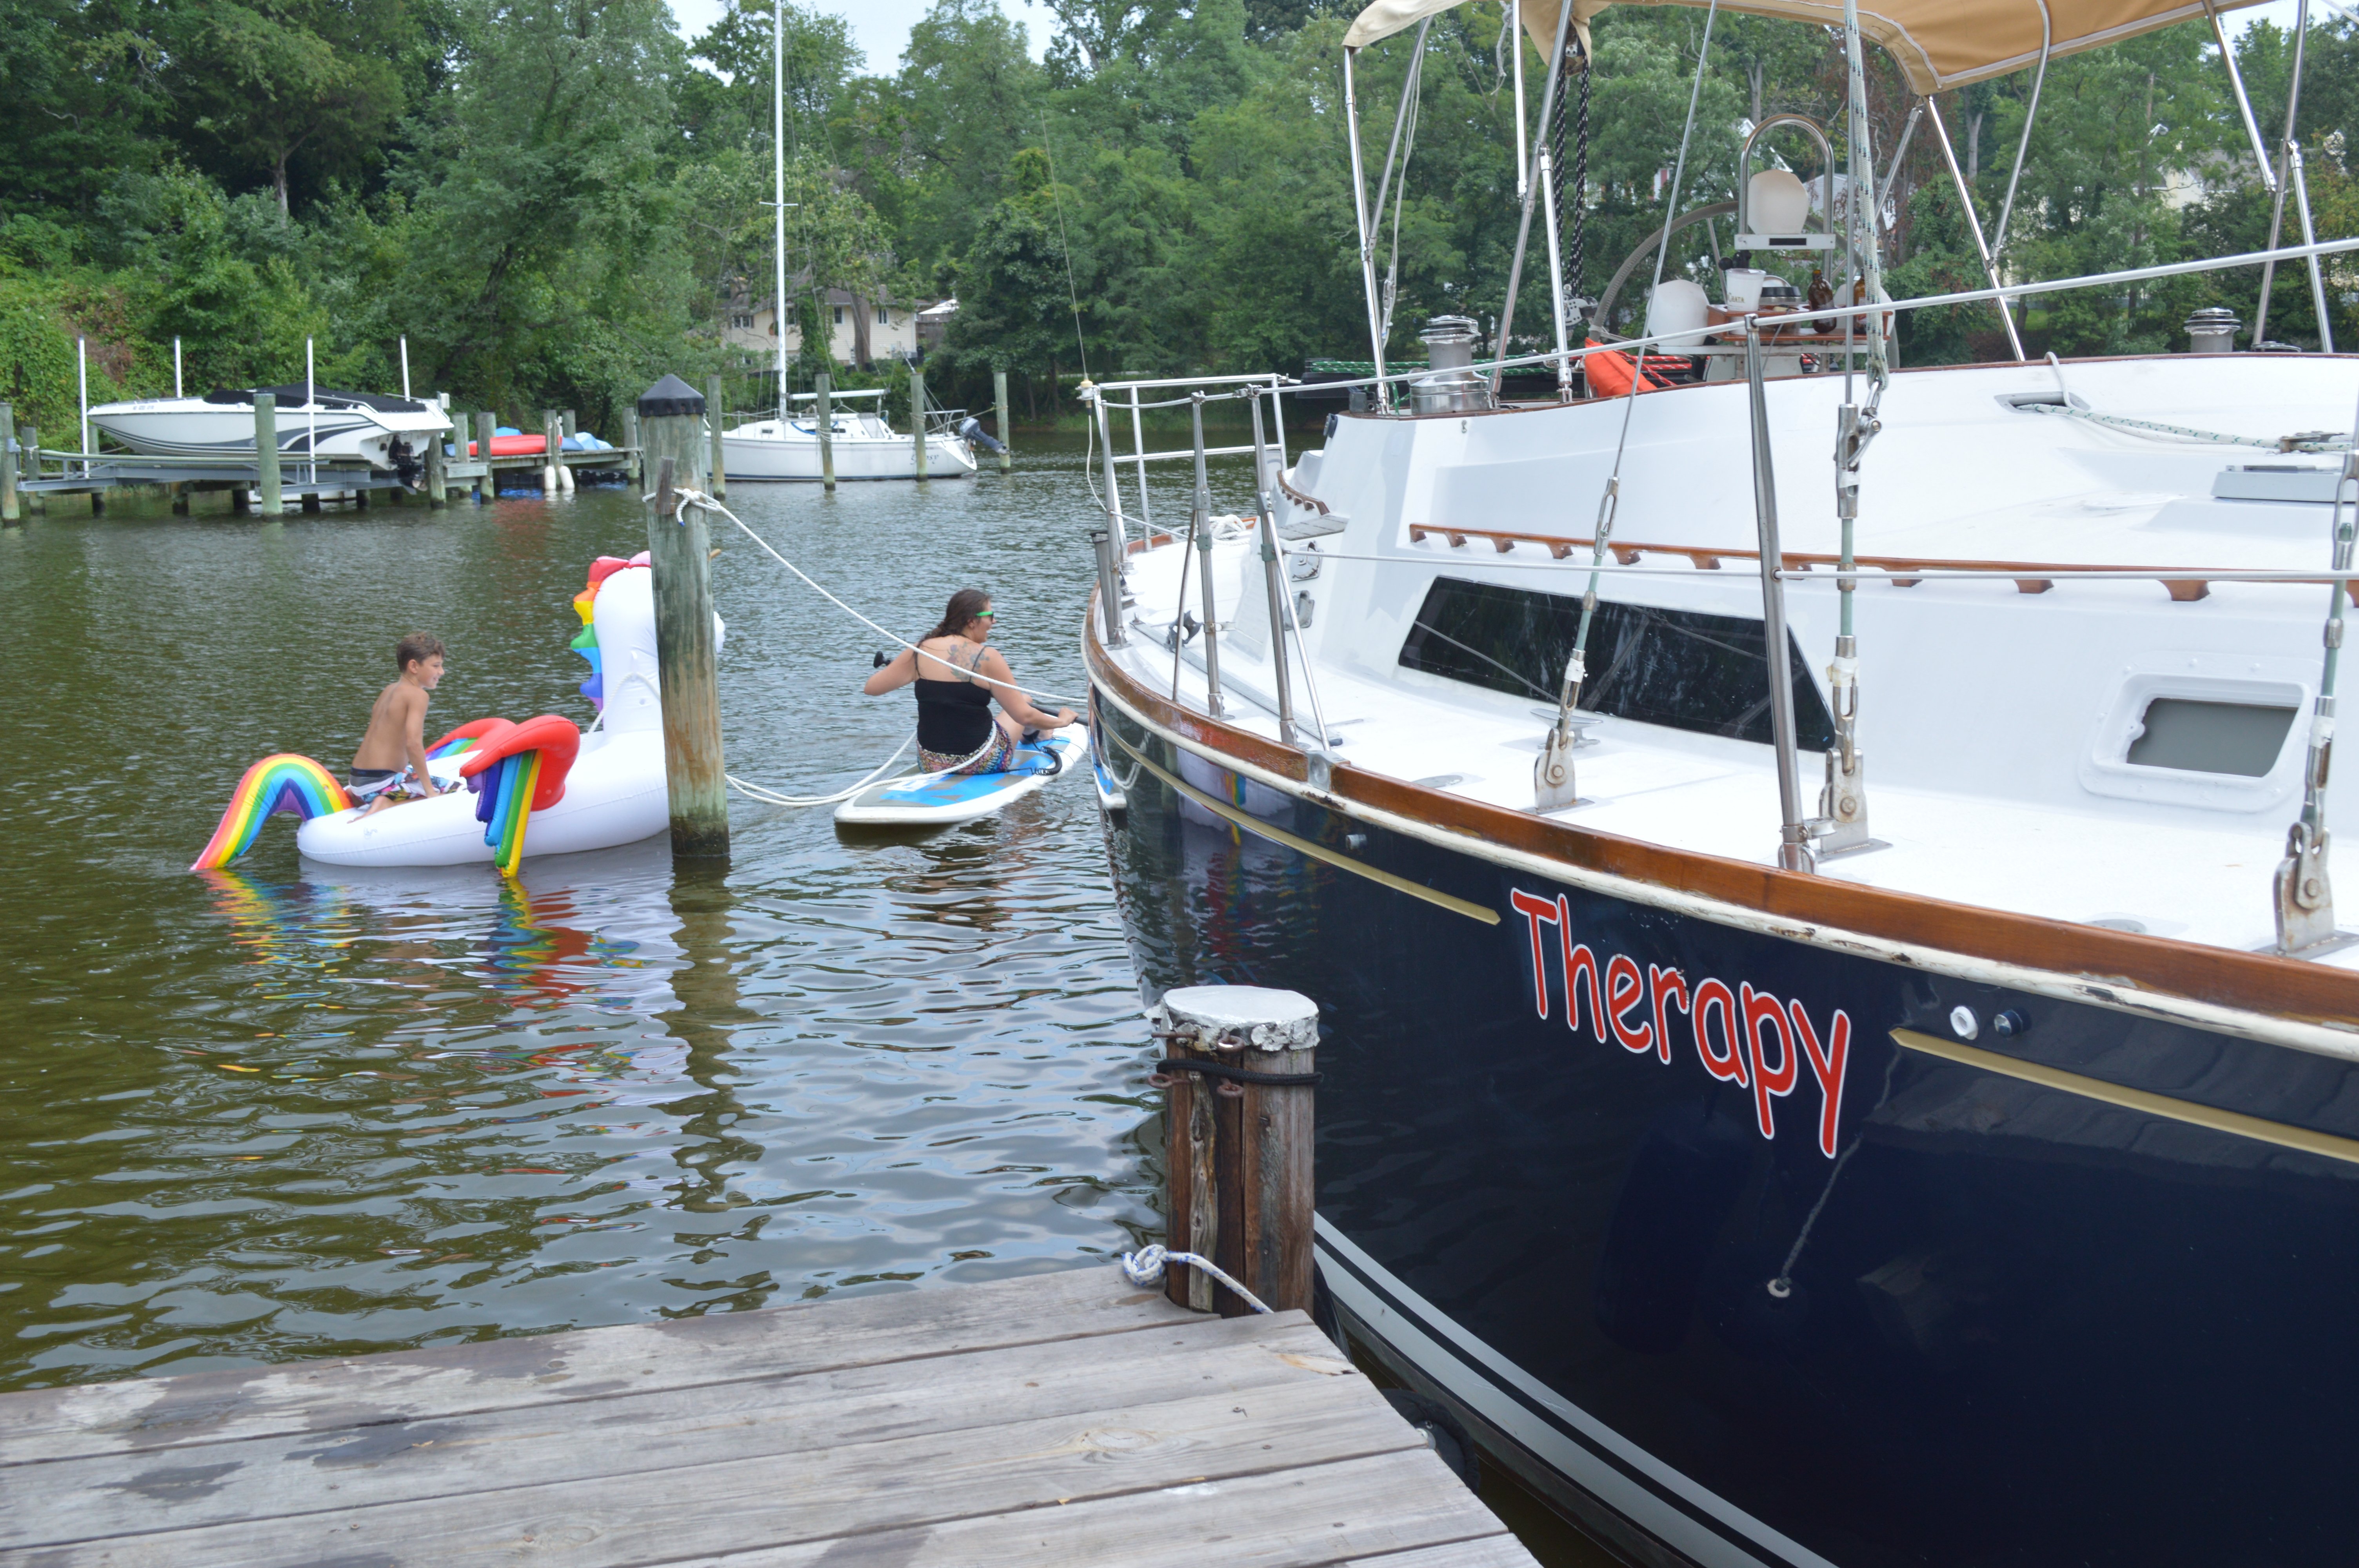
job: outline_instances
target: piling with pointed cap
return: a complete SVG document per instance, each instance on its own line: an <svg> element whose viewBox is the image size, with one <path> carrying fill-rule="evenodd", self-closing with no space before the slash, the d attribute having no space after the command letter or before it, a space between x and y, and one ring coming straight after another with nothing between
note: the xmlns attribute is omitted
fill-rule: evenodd
<svg viewBox="0 0 2359 1568"><path fill-rule="evenodd" d="M705 513L678 506L677 490L698 485L708 449L704 428L707 400L679 376L668 374L637 399L636 410L651 491L648 543L653 580L671 836L676 857L723 857L729 852L729 836L716 666L717 654Z"/></svg>

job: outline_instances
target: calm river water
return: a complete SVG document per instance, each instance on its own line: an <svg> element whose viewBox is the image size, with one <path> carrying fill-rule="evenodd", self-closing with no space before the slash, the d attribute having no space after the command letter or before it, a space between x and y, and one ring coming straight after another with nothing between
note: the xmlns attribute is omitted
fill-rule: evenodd
<svg viewBox="0 0 2359 1568"><path fill-rule="evenodd" d="M1063 1268L1158 1237L1148 1048L1087 781L1062 780L995 818L925 837L842 838L827 814L736 804L726 871L675 874L666 844L527 863L518 890L486 870L357 874L300 862L285 817L229 872L187 871L247 762L293 750L343 772L401 633L431 629L451 646L431 726L552 711L588 720L571 603L593 557L645 547L644 510L628 492L584 489L573 498L255 519L116 507L97 519L72 500L0 535L0 577L17 694L0 708L8 989L0 1037L0 1390L376 1350ZM968 582L995 592L999 639L1021 675L1057 692L1082 690L1077 639L1091 574L1081 453L1029 447L1014 475L916 486L737 487L732 504L794 560L881 622L915 634ZM729 632L720 676L731 771L789 794L840 788L883 760L912 725L911 699L859 695L877 642L719 522L715 589Z"/></svg>

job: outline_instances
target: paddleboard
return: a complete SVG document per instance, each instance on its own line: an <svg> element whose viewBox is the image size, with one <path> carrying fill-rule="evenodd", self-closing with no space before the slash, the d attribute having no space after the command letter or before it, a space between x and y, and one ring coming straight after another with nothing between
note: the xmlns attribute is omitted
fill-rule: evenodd
<svg viewBox="0 0 2359 1568"><path fill-rule="evenodd" d="M905 776L875 785L839 806L833 816L838 824L863 826L947 826L969 821L997 810L1047 784L1053 778L1082 770L1089 747L1089 728L1078 722L1018 748L1007 771L995 773L940 776Z"/></svg>

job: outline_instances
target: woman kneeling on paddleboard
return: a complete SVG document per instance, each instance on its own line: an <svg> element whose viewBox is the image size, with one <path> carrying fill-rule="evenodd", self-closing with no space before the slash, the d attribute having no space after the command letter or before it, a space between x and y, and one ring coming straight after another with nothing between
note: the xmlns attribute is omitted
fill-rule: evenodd
<svg viewBox="0 0 2359 1568"><path fill-rule="evenodd" d="M864 692L876 697L914 682L919 710L918 737L921 769L928 773L988 773L1005 771L1025 730L1056 730L1072 723L1077 715L1064 708L1050 715L1034 707L1015 685L1012 670L1000 654L986 645L996 618L988 594L970 587L953 593L941 621L919 643L917 653L906 649L865 680ZM1002 712L995 718L989 708L995 697Z"/></svg>

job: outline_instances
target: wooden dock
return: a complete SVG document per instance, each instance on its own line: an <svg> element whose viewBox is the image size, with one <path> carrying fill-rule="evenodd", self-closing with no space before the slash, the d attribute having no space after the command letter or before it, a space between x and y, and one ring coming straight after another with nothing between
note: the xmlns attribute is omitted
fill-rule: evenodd
<svg viewBox="0 0 2359 1568"><path fill-rule="evenodd" d="M1360 1563L1381 1568L1533 1568L1533 1560L1300 1312L1227 1319L1192 1314L1126 1283L1111 1264L1044 1276L371 1356L0 1395L0 1564L136 1568L225 1563L351 1568L536 1563L593 1566L726 1562L734 1568L992 1568L1037 1563L1139 1568Z"/></svg>

